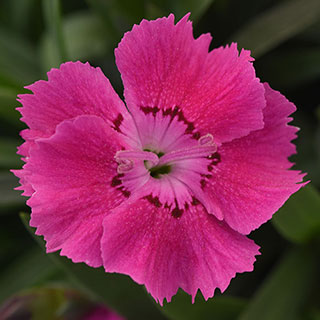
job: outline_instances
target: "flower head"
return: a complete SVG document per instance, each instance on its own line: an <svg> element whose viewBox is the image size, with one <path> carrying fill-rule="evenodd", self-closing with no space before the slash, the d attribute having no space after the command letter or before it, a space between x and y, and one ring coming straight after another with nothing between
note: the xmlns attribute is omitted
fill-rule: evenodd
<svg viewBox="0 0 320 320"><path fill-rule="evenodd" d="M256 77L249 51L243 50L239 53L235 44L208 52L211 36L206 34L194 39L188 15L174 25L174 15L153 21L144 20L125 35L115 52L117 65L122 75L126 107L117 95L100 69L78 62L68 62L48 72L48 81L39 81L28 87L34 93L20 95L22 120L30 127L21 133L26 142L18 149L26 162L22 170L15 171L25 195L30 197L27 203L32 208L31 223L46 240L48 252L59 250L75 262L84 262L93 267L104 266L106 271L128 274L137 282L144 285L154 298L162 303L165 297L169 302L180 286L194 298L199 288L206 299L213 296L216 287L224 291L237 272L251 271L259 248L246 235L271 218L274 212L295 192L301 187L302 175L297 171L290 170L289 156L296 152L290 141L295 138L297 129L287 125L296 106Z"/></svg>

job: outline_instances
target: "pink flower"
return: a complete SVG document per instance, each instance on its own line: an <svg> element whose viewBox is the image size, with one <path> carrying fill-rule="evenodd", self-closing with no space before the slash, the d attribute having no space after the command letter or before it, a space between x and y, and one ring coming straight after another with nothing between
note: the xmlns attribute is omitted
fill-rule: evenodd
<svg viewBox="0 0 320 320"><path fill-rule="evenodd" d="M39 81L27 87L34 93L20 96L22 120L30 127L21 133L26 142L18 149L26 162L23 169L14 173L19 177L24 195L32 197L27 202L32 209L31 224L46 240L48 252L59 250L75 262L84 262L93 267L104 266L106 272L116 272L129 275L140 284L144 284L153 297L162 304L164 297L169 301L180 287L194 298L199 288L205 299L213 296L216 287L224 291L237 272L251 271L259 247L245 236L271 218L290 196L303 186L300 172L291 170L288 157L295 153L295 147L290 141L296 137L297 128L287 125L292 120L288 116L295 111L295 106L256 77L249 51L238 52L236 44L208 52L211 36L207 33L197 39L193 38L192 25L187 16L174 25L174 15L153 21L144 20L125 35L115 52L117 65L122 75L127 109L99 68L77 62L68 62L48 72L48 81Z"/></svg>
<svg viewBox="0 0 320 320"><path fill-rule="evenodd" d="M125 320L125 318L124 318L113 311L109 309L103 305L98 305L81 319L84 320Z"/></svg>

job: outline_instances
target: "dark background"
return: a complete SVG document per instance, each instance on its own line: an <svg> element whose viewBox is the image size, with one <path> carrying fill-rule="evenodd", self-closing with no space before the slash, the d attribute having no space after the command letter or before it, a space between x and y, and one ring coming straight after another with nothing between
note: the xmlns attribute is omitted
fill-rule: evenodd
<svg viewBox="0 0 320 320"><path fill-rule="evenodd" d="M320 0L288 0L284 1L266 0L95 0L79 0L0 0L0 250L0 319L78 319L97 303L104 303L131 319L271 319L295 319L320 320L319 273L320 241L320 197L318 192L320 185ZM253 272L236 276L223 296L217 291L215 297L205 303L199 293L195 305L191 305L191 298L181 292L168 304L161 308L155 304L142 287L135 284L127 276L106 274L101 270L96 270L80 264L76 265L56 254L45 255L40 237L36 242L32 235L33 230L26 227L30 210L25 204L26 199L12 189L19 184L17 180L8 170L12 168L20 168L22 163L16 153L16 146L22 143L19 133L25 126L19 119L21 115L14 109L20 105L15 101L17 94L27 92L23 87L39 79L46 79L46 72L65 61L74 60L88 61L95 66L100 66L121 97L123 88L115 63L113 51L126 31L144 18L151 19L167 15L172 12L179 19L190 11L195 36L209 32L213 35L212 48L238 41L239 46L252 50L257 74L260 80L269 82L272 88L279 90L299 108L294 115L293 124L301 128L296 142L298 154L292 157L296 168L308 173L306 179L312 182L291 198L272 220L250 235L262 248Z"/></svg>

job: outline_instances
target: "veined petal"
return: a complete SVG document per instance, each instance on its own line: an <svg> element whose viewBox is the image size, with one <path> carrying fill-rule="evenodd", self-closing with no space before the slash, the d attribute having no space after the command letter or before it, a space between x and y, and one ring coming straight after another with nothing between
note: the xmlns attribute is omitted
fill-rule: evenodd
<svg viewBox="0 0 320 320"><path fill-rule="evenodd" d="M274 213L280 208L291 195L305 185L302 181L303 176L299 171L289 170L292 165L287 158L295 153L295 147L291 142L296 136L297 128L287 125L292 120L288 116L296 110L294 104L289 102L285 97L278 92L271 89L268 84L265 84L267 106L264 110L264 116L265 128L251 133L247 136L222 145L219 150L220 158L218 164L211 166L212 172L212 177L208 179L205 191L216 207L217 212L222 212L225 220L233 229L245 234L249 233L271 218Z"/></svg>
<svg viewBox="0 0 320 320"><path fill-rule="evenodd" d="M29 159L23 170L27 170L31 174L27 177L35 191L27 203L32 209L30 225L37 228L36 234L43 235L47 243L47 251L51 252L61 249L61 255L65 255L75 262L84 262L91 266L97 267L102 264L100 249L100 240L102 233L102 222L104 216L126 199L122 191L114 186L113 179L117 174L117 164L113 156L121 147L120 135L113 131L101 118L94 116L80 116L72 120L63 121L57 128L56 133L49 138L36 140L36 147L31 150Z"/></svg>
<svg viewBox="0 0 320 320"><path fill-rule="evenodd" d="M256 77L249 51L242 50L240 55L235 44L208 52L211 38L208 33L195 40L193 36L192 25L187 16L174 25L174 15L152 21L143 20L139 26L135 25L132 30L125 35L115 52L117 65L121 73L124 85L126 102L134 117L136 108L151 108L169 109L180 108L188 121L193 123L202 135L210 133L218 144L247 135L249 132L263 128L263 121L262 110L265 106L264 90L263 86Z"/></svg>
<svg viewBox="0 0 320 320"><path fill-rule="evenodd" d="M104 231L102 242L102 254L105 270L109 272L117 272L127 274L140 284L144 284L152 296L162 304L165 297L169 302L180 287L194 298L199 288L205 299L212 297L216 288L224 291L237 272L252 271L255 255L259 254L257 245L251 240L233 230L224 223L219 222L213 215L209 215L201 205L192 206L178 219L172 216L167 208L159 208L155 205L150 205L149 200L141 199L135 202L129 201L122 206L114 210L112 214L105 217L103 225Z"/></svg>
<svg viewBox="0 0 320 320"><path fill-rule="evenodd" d="M30 146L32 146L35 139L45 137L50 137L55 131L57 125L62 121L73 118L80 115L94 115L99 116L112 126L120 114L127 114L125 106L112 87L108 79L105 77L100 68L94 68L87 63L85 64L79 62L68 62L61 65L59 69L52 69L48 74L48 81L40 80L31 85L26 87L34 93L32 94L23 94L19 96L19 100L24 107L18 108L22 115L22 119L30 128L22 132L22 136L27 142L19 149L19 153L24 156L28 156Z"/></svg>

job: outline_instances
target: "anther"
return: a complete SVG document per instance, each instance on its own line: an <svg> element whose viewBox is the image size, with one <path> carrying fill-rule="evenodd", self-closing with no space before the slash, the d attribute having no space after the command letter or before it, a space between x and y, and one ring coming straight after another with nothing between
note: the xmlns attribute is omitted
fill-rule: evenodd
<svg viewBox="0 0 320 320"><path fill-rule="evenodd" d="M116 160L119 164L117 170L118 173L120 174L125 173L133 169L134 165L134 162L132 160L124 159L116 159Z"/></svg>
<svg viewBox="0 0 320 320"><path fill-rule="evenodd" d="M199 138L198 142L200 146L211 145L215 144L214 143L213 140L213 136L209 133Z"/></svg>

